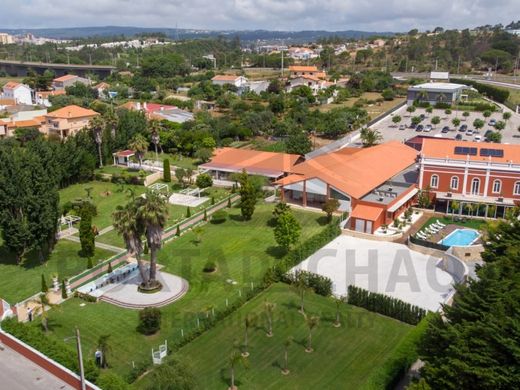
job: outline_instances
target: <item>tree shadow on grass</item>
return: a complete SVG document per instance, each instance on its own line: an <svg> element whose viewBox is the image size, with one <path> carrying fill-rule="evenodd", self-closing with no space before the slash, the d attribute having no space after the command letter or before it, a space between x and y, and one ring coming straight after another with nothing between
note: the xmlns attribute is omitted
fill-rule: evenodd
<svg viewBox="0 0 520 390"><path fill-rule="evenodd" d="M245 220L242 216L241 214L230 214L228 219L239 222L244 222Z"/></svg>
<svg viewBox="0 0 520 390"><path fill-rule="evenodd" d="M229 367L225 367L227 368L222 368L220 371L220 379L222 383L226 385L228 388L231 382L230 371ZM235 378L234 382L236 387L240 388L241 382L239 378L238 377L240 374L240 368L236 367L235 368ZM237 371L239 371L238 376L237 375Z"/></svg>
<svg viewBox="0 0 520 390"><path fill-rule="evenodd" d="M287 254L287 251L283 248L279 246L271 246L266 249L266 254L276 259L280 259L285 255Z"/></svg>
<svg viewBox="0 0 520 390"><path fill-rule="evenodd" d="M329 222L328 217L324 215L317 218L316 217L316 221L320 226L324 226L328 224Z"/></svg>

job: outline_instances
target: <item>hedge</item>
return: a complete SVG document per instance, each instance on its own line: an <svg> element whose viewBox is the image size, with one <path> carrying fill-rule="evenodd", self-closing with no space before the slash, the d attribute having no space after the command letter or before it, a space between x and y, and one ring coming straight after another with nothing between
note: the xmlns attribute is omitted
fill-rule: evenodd
<svg viewBox="0 0 520 390"><path fill-rule="evenodd" d="M68 368L72 371L77 373L79 371L78 364L77 355L73 347L57 341L45 336L40 329L33 325L21 323L12 318L3 321L2 326L3 330L34 348L53 360ZM93 360L84 357L84 367L86 379L93 382L97 380L99 374L99 370L96 366Z"/></svg>
<svg viewBox="0 0 520 390"><path fill-rule="evenodd" d="M427 240L423 240L413 236L409 236L409 241L414 244L434 249L442 251L446 251L451 248L450 247L445 245L433 242Z"/></svg>
<svg viewBox="0 0 520 390"><path fill-rule="evenodd" d="M299 280L303 281L306 286L310 288L317 294L327 297L332 294L332 286L333 284L331 279L327 277L323 276L310 272L302 270L299 270L294 273L290 274L285 278L284 277L284 281L291 284Z"/></svg>
<svg viewBox="0 0 520 390"><path fill-rule="evenodd" d="M394 318L400 321L414 325L418 324L424 317L427 313L427 311L419 307L389 296L383 294L371 292L362 288L351 285L348 287L347 302L352 305L358 306L377 313Z"/></svg>
<svg viewBox="0 0 520 390"><path fill-rule="evenodd" d="M363 390L393 389L401 379L407 372L412 365L418 358L417 346L428 328L428 324L431 314L429 314L421 320L418 325L414 327L406 337L401 340L387 360L383 364L372 371Z"/></svg>
<svg viewBox="0 0 520 390"><path fill-rule="evenodd" d="M472 80L464 79L452 79L451 82L460 84L464 84L469 85L475 88L479 93L484 94L490 98L500 103L504 103L508 99L510 94L509 91L489 85L480 83L476 81Z"/></svg>

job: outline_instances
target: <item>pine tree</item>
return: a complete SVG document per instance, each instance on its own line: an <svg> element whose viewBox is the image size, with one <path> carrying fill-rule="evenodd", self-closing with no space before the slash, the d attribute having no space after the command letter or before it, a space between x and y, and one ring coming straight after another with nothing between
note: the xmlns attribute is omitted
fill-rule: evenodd
<svg viewBox="0 0 520 390"><path fill-rule="evenodd" d="M170 163L169 159L164 159L163 162L163 181L168 183L171 182L171 174Z"/></svg>
<svg viewBox="0 0 520 390"><path fill-rule="evenodd" d="M66 289L66 286L65 279L62 279L61 286L61 295L62 299L67 299L68 297Z"/></svg>
<svg viewBox="0 0 520 390"><path fill-rule="evenodd" d="M176 232L176 236L180 237L181 233L179 224L178 226L177 224Z"/></svg>
<svg viewBox="0 0 520 390"><path fill-rule="evenodd" d="M107 272L109 274L111 274L113 271L111 262L109 262Z"/></svg>
<svg viewBox="0 0 520 390"><path fill-rule="evenodd" d="M41 292L45 293L48 292L48 286L46 282L45 276L43 273L41 276Z"/></svg>
<svg viewBox="0 0 520 390"><path fill-rule="evenodd" d="M189 206L188 205L186 212L186 218L190 218L191 216L191 210Z"/></svg>

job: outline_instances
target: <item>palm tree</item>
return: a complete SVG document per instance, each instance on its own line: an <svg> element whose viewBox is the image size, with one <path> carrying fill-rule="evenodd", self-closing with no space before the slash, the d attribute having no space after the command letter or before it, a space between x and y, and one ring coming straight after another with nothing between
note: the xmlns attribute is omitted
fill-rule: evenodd
<svg viewBox="0 0 520 390"><path fill-rule="evenodd" d="M248 357L249 355L248 348L248 344L249 328L253 326L255 322L255 318L254 315L247 315L244 320L245 331L244 338L244 346L243 344L244 349L242 353L243 358L244 357Z"/></svg>
<svg viewBox="0 0 520 390"><path fill-rule="evenodd" d="M113 220L113 226L117 233L123 237L127 251L135 256L138 266L143 287L148 284L148 277L144 263L141 259L141 255L143 251L143 247L141 238L144 233L143 228L138 219L138 210L136 202L133 200L125 206L118 206L112 216Z"/></svg>
<svg viewBox="0 0 520 390"><path fill-rule="evenodd" d="M309 330L307 347L306 347L305 351L309 353L313 352L312 343L312 330L316 327L318 326L320 318L319 316L308 316L304 313L304 319Z"/></svg>
<svg viewBox="0 0 520 390"><path fill-rule="evenodd" d="M423 101L428 99L428 92L423 90L418 93L417 98L420 102L424 102Z"/></svg>
<svg viewBox="0 0 520 390"><path fill-rule="evenodd" d="M450 206L452 210L452 215L453 215L452 219L454 219L455 213L459 210L460 206L459 202L455 200L453 200L450 202Z"/></svg>
<svg viewBox="0 0 520 390"><path fill-rule="evenodd" d="M145 154L148 149L149 144L145 137L141 134L137 133L131 140L128 145L129 148L133 150L138 158L140 167L142 164L142 160Z"/></svg>
<svg viewBox="0 0 520 390"><path fill-rule="evenodd" d="M284 367L282 370L282 374L286 375L290 372L288 368L288 350L291 345L293 341L293 340L292 336L290 336L284 341L283 346L284 344Z"/></svg>
<svg viewBox="0 0 520 390"><path fill-rule="evenodd" d="M48 332L49 328L48 323L48 316L47 307L55 307L56 305L51 304L46 294L42 292L37 299L31 301L37 305L34 310L34 314L40 315L41 320L41 324L45 332Z"/></svg>
<svg viewBox="0 0 520 390"><path fill-rule="evenodd" d="M161 128L160 124L157 120L153 120L149 122L149 130L151 134L151 141L154 145L156 160L158 160L158 146L160 139L160 137L159 132Z"/></svg>
<svg viewBox="0 0 520 390"><path fill-rule="evenodd" d="M383 138L381 134L378 130L374 130L369 128L366 128L361 130L360 136L364 147L369 147L373 146L377 144L381 141L383 140Z"/></svg>
<svg viewBox="0 0 520 390"><path fill-rule="evenodd" d="M161 194L152 191L148 191L145 198L140 198L140 204L138 208L138 219L144 228L144 232L146 237L148 247L150 250L150 264L149 279L148 283L150 288L158 287L158 283L156 279L157 258L157 254L162 245L162 236L168 215L168 207L165 199Z"/></svg>
<svg viewBox="0 0 520 390"><path fill-rule="evenodd" d="M495 218L497 209L496 205L492 205L494 204L488 206L487 216L488 218L490 214L492 218Z"/></svg>
<svg viewBox="0 0 520 390"><path fill-rule="evenodd" d="M110 336L111 335L101 335L98 340L98 348L101 353L101 367L104 368L108 367L107 355L110 353L111 349L110 345L108 344L108 340Z"/></svg>
<svg viewBox="0 0 520 390"><path fill-rule="evenodd" d="M305 313L304 308L304 299L305 291L306 293L309 289L302 275L298 272L295 273L292 285L296 293L299 295L300 299L300 310L299 308L300 313L304 314Z"/></svg>
<svg viewBox="0 0 520 390"><path fill-rule="evenodd" d="M245 366L247 366L247 361L246 361L244 356L239 351L235 350L234 349L229 357L230 379L230 385L229 390L234 390L238 389L235 385L235 367L240 363Z"/></svg>
<svg viewBox="0 0 520 390"><path fill-rule="evenodd" d="M340 311L341 305L345 303L346 302L346 298L345 296L341 296L337 297L333 296L334 301L336 305L336 314L334 324L335 327L339 327L341 326L340 317Z"/></svg>
<svg viewBox="0 0 520 390"><path fill-rule="evenodd" d="M94 135L94 139L97 146L99 159L99 168L103 167L102 151L101 147L102 143L103 131L106 125L103 119L100 115L96 115L90 122L90 127L92 130Z"/></svg>
<svg viewBox="0 0 520 390"><path fill-rule="evenodd" d="M264 307L268 322L268 330L267 335L268 337L272 337L273 333L272 328L272 318L273 312L277 304L267 301L264 302Z"/></svg>

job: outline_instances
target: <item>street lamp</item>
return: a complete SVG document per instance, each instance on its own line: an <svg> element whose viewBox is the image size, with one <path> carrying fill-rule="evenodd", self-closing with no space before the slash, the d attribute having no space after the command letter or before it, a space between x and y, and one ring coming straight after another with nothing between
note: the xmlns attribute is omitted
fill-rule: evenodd
<svg viewBox="0 0 520 390"><path fill-rule="evenodd" d="M81 390L86 390L86 386L84 370L81 345L80 332L78 328L76 326L75 331L75 335L63 339L66 342L72 339L76 339L76 344L77 348L78 358L80 374L80 378Z"/></svg>

